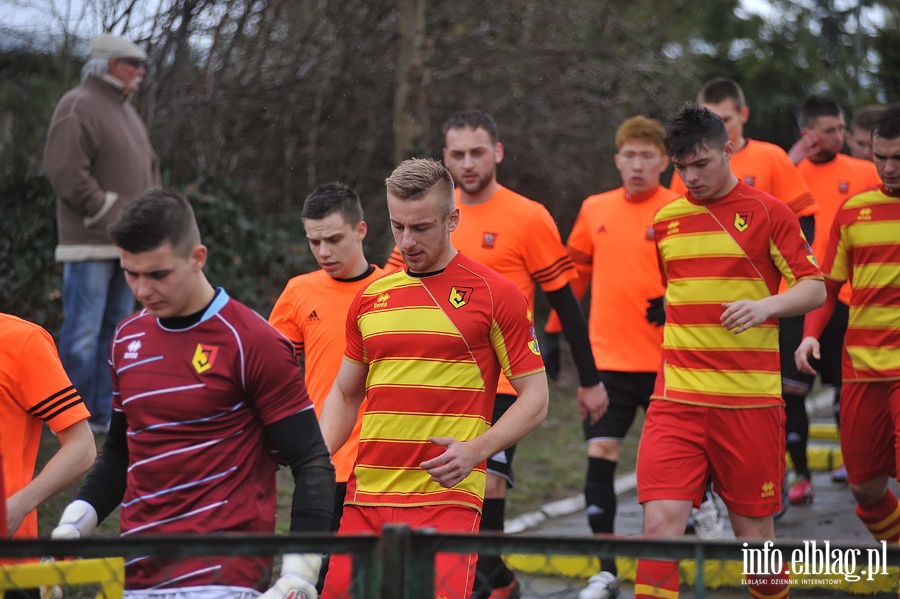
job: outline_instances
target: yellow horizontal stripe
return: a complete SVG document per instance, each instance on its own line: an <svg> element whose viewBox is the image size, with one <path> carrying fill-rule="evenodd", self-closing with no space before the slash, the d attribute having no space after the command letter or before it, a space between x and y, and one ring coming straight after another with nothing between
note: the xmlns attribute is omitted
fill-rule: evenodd
<svg viewBox="0 0 900 599"><path fill-rule="evenodd" d="M855 221L842 229L851 228L850 238L850 242L853 247L863 247L868 245L895 244L897 240L897 232L900 227L900 221Z"/></svg>
<svg viewBox="0 0 900 599"><path fill-rule="evenodd" d="M461 414L444 414L379 412L367 411L362 425L360 437L361 442L380 440L415 442L428 442L428 437L451 437L465 441L470 440L486 432L491 426L480 416Z"/></svg>
<svg viewBox="0 0 900 599"><path fill-rule="evenodd" d="M896 286L900 285L900 282L897 278L897 272L900 265L891 265L887 267L885 264L860 264L854 265L853 276L854 280L853 287L859 289L870 287L875 287L879 288Z"/></svg>
<svg viewBox="0 0 900 599"><path fill-rule="evenodd" d="M887 371L900 369L900 348L875 348L852 346L848 346L847 349L853 365L856 370L864 370Z"/></svg>
<svg viewBox="0 0 900 599"><path fill-rule="evenodd" d="M859 208L881 204L888 204L895 203L897 199L885 195L878 190L873 190L852 196L846 203L843 210Z"/></svg>
<svg viewBox="0 0 900 599"><path fill-rule="evenodd" d="M393 495L416 496L424 499L430 496L444 495L448 490L432 480L426 470L417 467L409 469L387 468L373 467L359 464L354 471L357 479L357 491L364 493L376 493L389 497ZM485 486L486 474L484 470L474 470L462 482L453 487L453 491L469 494L474 498L481 499L483 495Z"/></svg>
<svg viewBox="0 0 900 599"><path fill-rule="evenodd" d="M431 334L441 334L459 336L458 332L451 321L446 317L438 307L433 307L382 309L366 313L359 318L359 326L364 338L384 333L393 334L426 333Z"/></svg>
<svg viewBox="0 0 900 599"><path fill-rule="evenodd" d="M670 590L650 585L640 584L635 584L634 588L635 596L642 595L647 595L653 597L664 599L678 599L678 590Z"/></svg>
<svg viewBox="0 0 900 599"><path fill-rule="evenodd" d="M781 384L779 372L748 371L727 371L681 368L668 364L665 367L665 384L668 389L712 395L729 396L755 396L766 395L780 397L780 390Z"/></svg>
<svg viewBox="0 0 900 599"><path fill-rule="evenodd" d="M705 303L731 302L743 299L759 299L771 295L763 279L746 279L709 277L697 278L668 280L666 292L666 304L671 305ZM697 300L702 297L702 301Z"/></svg>
<svg viewBox="0 0 900 599"><path fill-rule="evenodd" d="M367 388L383 386L451 389L466 390L483 390L485 385L480 368L473 362L457 362L445 360L415 358L382 359L371 363L367 379Z"/></svg>
<svg viewBox="0 0 900 599"><path fill-rule="evenodd" d="M680 199L669 203L659 210L655 218L655 222L659 222L672 219L682 218L707 212L706 208L692 204L686 200Z"/></svg>
<svg viewBox="0 0 900 599"><path fill-rule="evenodd" d="M371 283L366 289L363 295L367 297L380 294L386 291L390 291L394 289L417 286L421 284L418 279L410 278L401 270L388 275Z"/></svg>
<svg viewBox="0 0 900 599"><path fill-rule="evenodd" d="M711 232L685 233L674 236L665 236L659 244L660 250L667 260L697 257L741 257L746 255L742 248L736 243L732 237L723 231L715 231Z"/></svg>
<svg viewBox="0 0 900 599"><path fill-rule="evenodd" d="M850 308L849 322L851 327L860 328L895 329L900 321L900 306L854 306Z"/></svg>
<svg viewBox="0 0 900 599"><path fill-rule="evenodd" d="M709 325L683 325L667 324L664 331L664 346L671 349L688 350L747 350L774 351L778 350L778 329L774 326L759 326L753 327L739 334L735 334L729 331L721 324Z"/></svg>
<svg viewBox="0 0 900 599"><path fill-rule="evenodd" d="M893 521L900 518L900 509L895 508L893 512L888 516L880 521L868 524L867 527L870 530L878 530L885 527Z"/></svg>

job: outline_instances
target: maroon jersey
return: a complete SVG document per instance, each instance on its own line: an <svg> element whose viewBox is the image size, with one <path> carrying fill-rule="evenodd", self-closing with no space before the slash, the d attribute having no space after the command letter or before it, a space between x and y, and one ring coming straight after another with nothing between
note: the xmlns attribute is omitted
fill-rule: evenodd
<svg viewBox="0 0 900 599"><path fill-rule="evenodd" d="M275 523L277 454L263 427L312 407L290 342L254 312L220 290L198 324L180 330L169 330L144 310L122 322L117 331L112 348L113 410L125 413L129 458L126 490L120 516L121 534L214 534L222 532L273 533ZM207 556L180 560L136 559L127 563L127 587L131 589L191 587L201 585L226 585L266 590L271 570L271 559Z"/></svg>

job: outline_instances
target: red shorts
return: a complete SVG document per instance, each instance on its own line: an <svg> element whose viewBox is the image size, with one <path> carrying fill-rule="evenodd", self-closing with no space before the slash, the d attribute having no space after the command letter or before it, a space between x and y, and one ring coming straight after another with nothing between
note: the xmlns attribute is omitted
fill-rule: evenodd
<svg viewBox="0 0 900 599"><path fill-rule="evenodd" d="M841 389L840 441L848 482L856 484L862 484L882 476L897 477L897 465L900 461L900 381L881 381L877 382L844 382Z"/></svg>
<svg viewBox="0 0 900 599"><path fill-rule="evenodd" d="M440 533L478 533L480 524L481 514L469 507L444 505L407 507L345 505L338 534L355 535L368 533L379 534L385 524L405 523L414 528L431 528ZM435 565L435 598L458 599L469 599L472 592L475 574L476 554L437 553ZM352 576L352 557L348 554L333 554L331 558L320 599L349 599Z"/></svg>
<svg viewBox="0 0 900 599"><path fill-rule="evenodd" d="M640 503L655 500L688 500L699 506L708 477L712 477L715 489L731 512L747 517L762 517L776 513L781 507L781 490L785 465L785 413L781 406L770 408L730 409L698 406L654 399L648 409L638 452L637 467L638 498Z"/></svg>

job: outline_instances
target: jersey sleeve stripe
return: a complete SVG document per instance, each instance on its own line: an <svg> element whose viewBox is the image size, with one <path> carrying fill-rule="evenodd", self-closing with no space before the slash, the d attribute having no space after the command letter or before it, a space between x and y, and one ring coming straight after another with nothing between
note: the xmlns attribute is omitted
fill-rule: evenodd
<svg viewBox="0 0 900 599"><path fill-rule="evenodd" d="M570 257L567 254L565 257L561 257L551 265L545 268L532 273L532 278L539 283L544 282L551 281L567 271L572 270L574 265Z"/></svg>
<svg viewBox="0 0 900 599"><path fill-rule="evenodd" d="M68 409L80 403L83 403L80 395L75 389L73 385L66 389L51 396L28 410L31 414L44 420L49 420ZM60 397L61 393L65 395Z"/></svg>

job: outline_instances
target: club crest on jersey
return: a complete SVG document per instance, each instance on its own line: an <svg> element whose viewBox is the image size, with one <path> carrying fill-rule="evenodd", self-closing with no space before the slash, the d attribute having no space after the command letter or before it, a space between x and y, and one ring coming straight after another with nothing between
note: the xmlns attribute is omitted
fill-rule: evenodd
<svg viewBox="0 0 900 599"><path fill-rule="evenodd" d="M467 304L470 300L474 289L470 287L460 287L452 286L450 292L448 299L449 303L457 310Z"/></svg>
<svg viewBox="0 0 900 599"><path fill-rule="evenodd" d="M378 295L374 304L373 308L387 308L387 303L390 297L390 293L385 292Z"/></svg>
<svg viewBox="0 0 900 599"><path fill-rule="evenodd" d="M494 249L496 240L499 236L499 233L485 232L483 234L482 247L486 249Z"/></svg>
<svg viewBox="0 0 900 599"><path fill-rule="evenodd" d="M127 350L122 357L125 359L137 359L139 350L142 346L140 340L134 340L129 342L127 346Z"/></svg>
<svg viewBox="0 0 900 599"><path fill-rule="evenodd" d="M213 367L215 362L218 350L218 346L213 346L198 344L195 350L192 360L192 364L199 375L207 371Z"/></svg>
<svg viewBox="0 0 900 599"><path fill-rule="evenodd" d="M645 235L645 240L650 241L654 241L655 239L655 233L653 227L654 226L649 226L646 228Z"/></svg>
<svg viewBox="0 0 900 599"><path fill-rule="evenodd" d="M839 181L838 185L840 193L846 193L848 192L850 187L850 183L846 181Z"/></svg>
<svg viewBox="0 0 900 599"><path fill-rule="evenodd" d="M744 177L744 181L747 185L754 186L755 182L755 176L749 175L748 175Z"/></svg>
<svg viewBox="0 0 900 599"><path fill-rule="evenodd" d="M734 222L734 226L736 230L742 233L748 229L751 223L753 212L746 212L744 213L735 213Z"/></svg>

